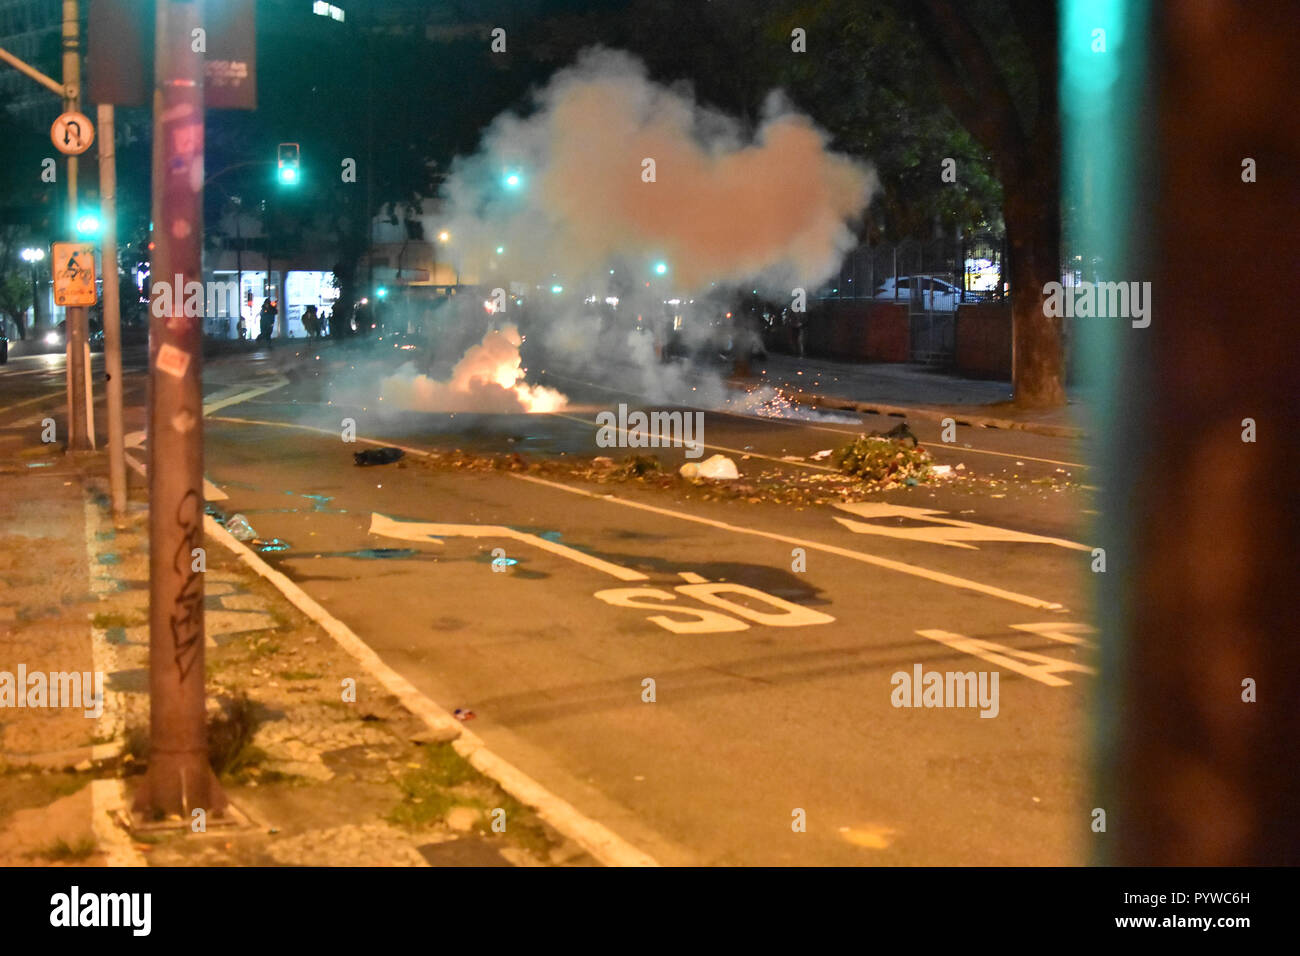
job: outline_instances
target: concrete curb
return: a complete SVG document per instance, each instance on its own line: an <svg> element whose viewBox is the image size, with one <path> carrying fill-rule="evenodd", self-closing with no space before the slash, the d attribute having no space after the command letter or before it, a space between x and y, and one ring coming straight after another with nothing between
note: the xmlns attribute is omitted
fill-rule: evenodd
<svg viewBox="0 0 1300 956"><path fill-rule="evenodd" d="M458 754L568 838L605 866L659 866L653 858L589 817L519 769L487 748L486 743L384 662L376 652L340 620L330 614L283 573L272 568L260 556L230 534L211 515L204 515L205 533L223 545L325 631L372 676L430 729L437 741L449 741ZM145 466L128 454L127 463L142 476L146 474ZM386 443L358 437L357 442L383 447ZM429 454L419 449L407 449L420 456Z"/></svg>

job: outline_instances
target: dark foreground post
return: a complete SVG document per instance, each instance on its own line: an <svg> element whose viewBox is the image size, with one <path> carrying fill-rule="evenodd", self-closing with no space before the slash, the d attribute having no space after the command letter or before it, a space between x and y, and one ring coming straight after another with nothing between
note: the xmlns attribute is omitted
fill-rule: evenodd
<svg viewBox="0 0 1300 956"><path fill-rule="evenodd" d="M135 810L148 817L189 816L194 807L219 817L227 800L209 766L205 711L203 478L201 363L201 316L183 315L184 283L201 281L202 198L204 130L203 55L191 52L191 32L201 26L200 4L191 0L157 0L155 120L155 159L162 162L154 171L154 253L151 266L155 298L167 295L161 317L151 307L149 440L150 530L150 635L151 749L147 778L134 799Z"/></svg>

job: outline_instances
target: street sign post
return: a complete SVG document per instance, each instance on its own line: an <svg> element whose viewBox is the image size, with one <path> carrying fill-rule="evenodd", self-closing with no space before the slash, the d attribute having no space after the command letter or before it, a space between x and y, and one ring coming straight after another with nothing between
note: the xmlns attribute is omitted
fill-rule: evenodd
<svg viewBox="0 0 1300 956"><path fill-rule="evenodd" d="M53 278L54 304L67 307L89 306L97 303L95 247L93 243L73 242L57 242L52 244L52 256L51 267Z"/></svg>
<svg viewBox="0 0 1300 956"><path fill-rule="evenodd" d="M94 127L92 121L82 113L75 111L68 111L56 118L51 127L51 139L55 147L63 154L74 156L86 152L94 142Z"/></svg>

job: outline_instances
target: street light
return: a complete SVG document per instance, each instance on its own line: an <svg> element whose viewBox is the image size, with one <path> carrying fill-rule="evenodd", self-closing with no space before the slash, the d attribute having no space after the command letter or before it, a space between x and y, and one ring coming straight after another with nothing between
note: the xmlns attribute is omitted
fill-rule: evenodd
<svg viewBox="0 0 1300 956"><path fill-rule="evenodd" d="M33 300L32 307L33 314L32 328L37 329L41 324L40 300L41 295L37 264L45 258L45 252L43 248L27 247L20 251L21 258L30 265L31 271L32 295Z"/></svg>
<svg viewBox="0 0 1300 956"><path fill-rule="evenodd" d="M443 230L438 234L438 238L440 242L447 243L450 238L450 234L447 230Z"/></svg>

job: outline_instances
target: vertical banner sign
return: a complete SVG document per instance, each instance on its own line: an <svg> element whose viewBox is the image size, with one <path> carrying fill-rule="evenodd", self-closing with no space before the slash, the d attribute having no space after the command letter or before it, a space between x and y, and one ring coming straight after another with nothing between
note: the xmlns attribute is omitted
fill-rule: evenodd
<svg viewBox="0 0 1300 956"><path fill-rule="evenodd" d="M154 70L154 0L90 0L88 65L90 99L96 103L110 103L120 106L144 106L150 103ZM195 54L203 57L207 108L256 110L256 57L255 0L202 0L203 52ZM191 52L197 41L191 36Z"/></svg>
<svg viewBox="0 0 1300 956"><path fill-rule="evenodd" d="M205 0L203 7L207 37L207 55L205 63L205 99L207 108L256 110L256 57L255 0Z"/></svg>

